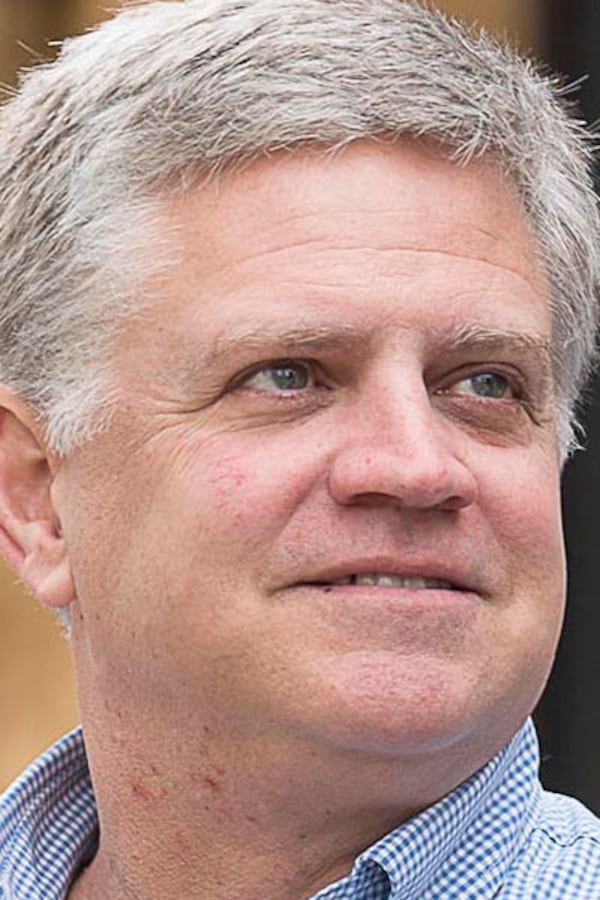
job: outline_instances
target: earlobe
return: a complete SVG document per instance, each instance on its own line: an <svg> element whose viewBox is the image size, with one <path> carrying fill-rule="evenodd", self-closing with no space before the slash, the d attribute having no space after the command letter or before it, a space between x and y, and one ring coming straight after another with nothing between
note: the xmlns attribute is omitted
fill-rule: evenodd
<svg viewBox="0 0 600 900"><path fill-rule="evenodd" d="M74 598L74 591L69 560L66 550L64 539L60 538L37 548L25 557L23 568L22 579L39 602L49 607L58 608L69 605Z"/></svg>
<svg viewBox="0 0 600 900"><path fill-rule="evenodd" d="M0 550L9 564L39 602L54 607L67 606L73 599L74 592L66 545L61 530L59 517L54 505L51 487L56 473L56 461L46 450L39 422L27 402L0 385Z"/></svg>

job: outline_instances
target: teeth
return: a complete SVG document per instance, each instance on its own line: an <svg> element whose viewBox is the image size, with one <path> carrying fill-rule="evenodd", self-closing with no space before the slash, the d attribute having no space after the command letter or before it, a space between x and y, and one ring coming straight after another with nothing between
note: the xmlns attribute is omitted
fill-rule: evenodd
<svg viewBox="0 0 600 900"><path fill-rule="evenodd" d="M357 585L380 585L384 584L389 586L393 584L394 582L393 576L369 574L362 574L360 575L353 576L353 583ZM400 579L396 579L397 583Z"/></svg>
<svg viewBox="0 0 600 900"><path fill-rule="evenodd" d="M397 587L416 590L423 589L452 589L452 585L446 581L434 578L408 577L384 573L365 573L345 577L332 582L333 585L355 585Z"/></svg>

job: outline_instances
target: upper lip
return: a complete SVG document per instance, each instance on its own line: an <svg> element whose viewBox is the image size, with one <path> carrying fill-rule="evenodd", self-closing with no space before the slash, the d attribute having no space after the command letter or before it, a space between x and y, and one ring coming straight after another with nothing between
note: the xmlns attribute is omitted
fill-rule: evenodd
<svg viewBox="0 0 600 900"><path fill-rule="evenodd" d="M363 558L339 562L329 565L318 566L299 577L294 584L323 583L333 582L353 575L374 574L389 574L409 578L433 579L448 582L456 589L483 593L479 580L472 571L466 571L463 566L438 559L411 561L378 556L370 558Z"/></svg>

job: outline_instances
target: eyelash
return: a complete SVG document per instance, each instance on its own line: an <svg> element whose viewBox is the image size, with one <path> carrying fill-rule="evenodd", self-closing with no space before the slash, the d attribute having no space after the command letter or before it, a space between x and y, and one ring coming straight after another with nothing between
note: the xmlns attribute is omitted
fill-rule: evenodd
<svg viewBox="0 0 600 900"><path fill-rule="evenodd" d="M465 396L458 393L453 393L453 389L463 381L483 375L496 376L505 380L513 396L496 398L480 397L473 393L468 395L469 399L474 401L499 403L501 400L524 403L527 399L526 379L515 370L488 363L474 364L454 372L444 380L447 385L433 392L438 395ZM237 377L231 386L234 389L243 389L252 378L267 370L305 368L308 377L318 383L302 388L292 388L280 391L254 388L256 393L280 397L297 398L312 389L329 389L331 385L319 363L311 359L293 358L282 358L259 363Z"/></svg>
<svg viewBox="0 0 600 900"><path fill-rule="evenodd" d="M524 403L528 399L527 392L527 380L512 368L509 372L506 368L492 364L472 364L465 370L452 373L452 378L447 387L440 388L436 393L441 394L452 394L452 389L462 382L484 375L494 376L505 380L512 396L499 398L478 397L472 394L469 399L484 401L491 400L496 403L503 400L507 401ZM453 396L461 396L457 394Z"/></svg>
<svg viewBox="0 0 600 900"><path fill-rule="evenodd" d="M329 387L319 364L312 359L284 358L282 359L270 360L256 365L244 372L236 378L232 386L233 389L253 389L246 386L250 380L261 373L270 370L290 368L305 369L308 377L324 383L317 386L324 388ZM306 389L302 388L269 392L255 387L254 392L262 394L278 394L292 397L306 393Z"/></svg>

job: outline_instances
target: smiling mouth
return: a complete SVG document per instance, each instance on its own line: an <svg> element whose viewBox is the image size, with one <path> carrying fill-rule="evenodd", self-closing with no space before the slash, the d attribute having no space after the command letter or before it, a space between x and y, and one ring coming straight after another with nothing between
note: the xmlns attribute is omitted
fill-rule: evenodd
<svg viewBox="0 0 600 900"><path fill-rule="evenodd" d="M330 588L338 586L346 586L351 585L364 586L395 587L410 590L457 590L456 586L448 581L442 579L410 576L403 576L385 573L365 573L363 574L353 574L331 581L310 582L314 587Z"/></svg>

